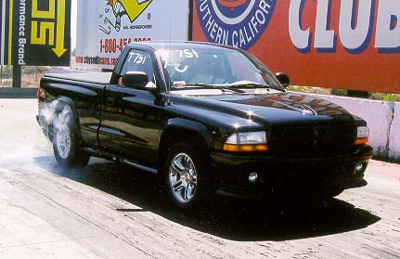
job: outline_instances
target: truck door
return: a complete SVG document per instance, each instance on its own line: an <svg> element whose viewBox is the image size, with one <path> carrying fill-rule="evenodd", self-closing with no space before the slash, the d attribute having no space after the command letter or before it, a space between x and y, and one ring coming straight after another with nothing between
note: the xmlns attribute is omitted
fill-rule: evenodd
<svg viewBox="0 0 400 259"><path fill-rule="evenodd" d="M127 86L123 85L121 79L119 84L110 85L106 88L103 100L101 120L101 126L99 132L100 145L106 151L127 159L130 161L155 168L156 166L159 137L161 133L162 118L161 117L162 107L157 104L157 90L156 86L157 82L153 72L153 63L155 58L148 53L142 50L132 49L127 56L121 72L121 76L128 72L143 72L147 74L149 82L146 86Z"/></svg>
<svg viewBox="0 0 400 259"><path fill-rule="evenodd" d="M105 88L105 84L98 84L86 83L82 82L80 86L85 90L82 91L80 96L74 94L74 99L79 116L81 127L81 133L86 147L91 147L95 149L99 148L98 135L98 129L100 125L100 115L102 102L103 92ZM103 76L102 73L95 76Z"/></svg>

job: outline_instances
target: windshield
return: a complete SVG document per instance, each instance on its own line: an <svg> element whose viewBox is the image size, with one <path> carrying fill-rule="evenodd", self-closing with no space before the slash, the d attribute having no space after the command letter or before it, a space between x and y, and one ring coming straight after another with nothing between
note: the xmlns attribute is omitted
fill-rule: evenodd
<svg viewBox="0 0 400 259"><path fill-rule="evenodd" d="M164 45L157 49L157 53L162 59L164 68L167 70L170 81L171 90L180 90L188 88L192 89L195 88L247 88L271 87L276 89L283 90L282 86L278 82L265 66L250 54L246 54L234 49L224 48L213 46L189 44L185 45L173 46Z"/></svg>

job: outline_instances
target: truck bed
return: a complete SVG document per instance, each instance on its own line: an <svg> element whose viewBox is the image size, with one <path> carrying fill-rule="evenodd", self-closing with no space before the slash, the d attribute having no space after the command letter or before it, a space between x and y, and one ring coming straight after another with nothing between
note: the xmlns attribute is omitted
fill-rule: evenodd
<svg viewBox="0 0 400 259"><path fill-rule="evenodd" d="M45 74L45 77L50 78L59 79L63 79L81 82L100 84L104 84L104 85L109 83L112 73L110 72L88 72L90 73L84 72L86 73L53 73Z"/></svg>

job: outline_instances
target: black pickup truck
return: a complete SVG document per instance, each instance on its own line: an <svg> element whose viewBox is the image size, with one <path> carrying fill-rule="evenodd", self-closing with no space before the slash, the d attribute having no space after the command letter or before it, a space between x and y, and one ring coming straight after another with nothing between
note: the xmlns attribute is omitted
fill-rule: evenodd
<svg viewBox="0 0 400 259"><path fill-rule="evenodd" d="M255 56L239 49L202 43L146 43L129 45L123 51L112 73L50 74L43 76L38 92L39 110L37 118L44 132L53 143L55 156L59 165L65 167L81 167L87 164L90 156L102 157L129 165L158 175L171 199L176 205L185 208L204 200L211 193L237 197L273 197L308 195L327 198L336 196L347 188L365 186L364 174L373 149L367 145L369 131L365 121L349 113L339 106L322 99L287 91L284 87L289 84L289 77L281 72L274 76Z"/></svg>

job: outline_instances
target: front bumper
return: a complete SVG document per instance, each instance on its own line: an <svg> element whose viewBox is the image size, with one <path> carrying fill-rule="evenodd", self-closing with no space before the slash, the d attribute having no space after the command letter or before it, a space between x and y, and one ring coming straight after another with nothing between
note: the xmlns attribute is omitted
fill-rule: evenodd
<svg viewBox="0 0 400 259"><path fill-rule="evenodd" d="M258 197L278 197L290 194L295 194L299 195L312 194L333 193L339 190L363 186L367 184L364 178L364 171L372 155L372 148L367 145L355 147L352 151L339 156L318 158L281 158L265 155L250 156L246 155L234 155L226 153L215 152L211 154L217 185L217 193L228 196L247 198ZM250 173L257 173L258 179L254 182L249 181ZM354 168L358 165L362 165L364 170L358 171Z"/></svg>

